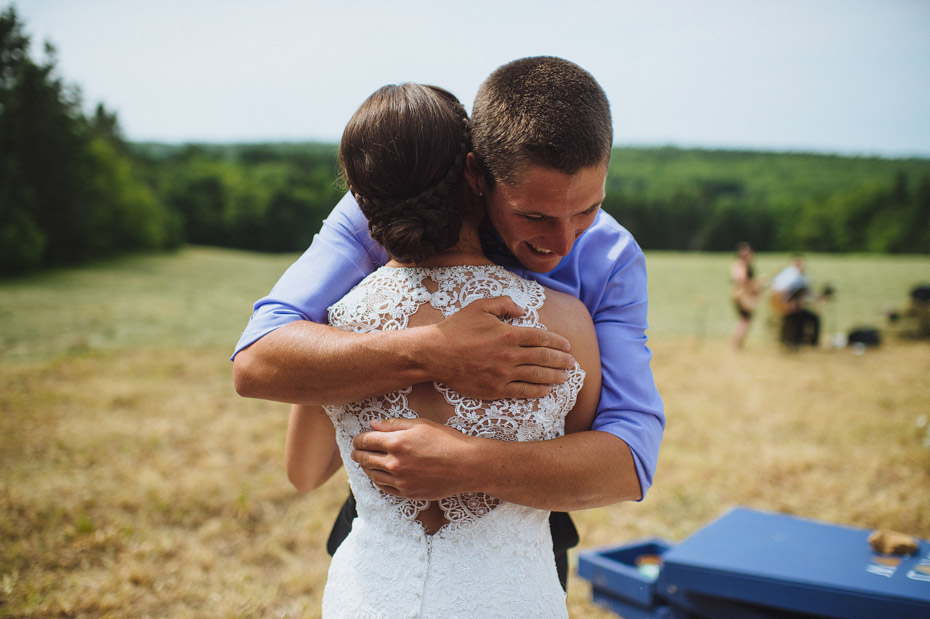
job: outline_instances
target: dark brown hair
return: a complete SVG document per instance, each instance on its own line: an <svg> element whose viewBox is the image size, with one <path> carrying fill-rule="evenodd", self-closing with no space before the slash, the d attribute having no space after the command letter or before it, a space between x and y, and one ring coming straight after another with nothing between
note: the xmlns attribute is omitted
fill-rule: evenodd
<svg viewBox="0 0 930 619"><path fill-rule="evenodd" d="M392 258L402 263L418 263L456 244L466 207L465 200L464 161L471 147L467 113L455 96L439 87L410 83L385 86L373 93L352 116L344 131L338 156L346 182L368 220L371 237L384 247Z"/></svg>
<svg viewBox="0 0 930 619"><path fill-rule="evenodd" d="M489 184L492 188L497 181L514 186L527 165L537 165L551 168L572 175L582 168L608 162L613 139L610 109L606 95L593 76L575 64L560 58L542 56L519 59L499 67L482 83L476 96L472 112L473 148Z"/></svg>

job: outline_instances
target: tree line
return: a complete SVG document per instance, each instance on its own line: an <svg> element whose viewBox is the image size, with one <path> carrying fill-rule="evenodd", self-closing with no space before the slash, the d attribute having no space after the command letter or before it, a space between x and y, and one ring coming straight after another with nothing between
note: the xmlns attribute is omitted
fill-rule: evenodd
<svg viewBox="0 0 930 619"><path fill-rule="evenodd" d="M34 61L30 52L30 41L11 6L0 14L0 272L15 272L39 266L76 263L121 251L171 247L181 244L180 219L136 174L136 165L119 131L116 115L99 104L92 113L84 113L80 90L64 83L55 71L55 49L46 43L43 58Z"/></svg>
<svg viewBox="0 0 930 619"><path fill-rule="evenodd" d="M32 58L31 42L12 7L0 14L0 273L14 273L40 267L75 264L126 251L170 249L192 243L274 252L303 251L344 191L338 179L335 144L172 145L128 142L122 135L117 116L100 104L86 113L79 89L66 83L56 73L54 48L46 43L42 59ZM615 148L611 156L604 208L630 229L644 249L731 251L738 241L748 241L759 251L889 252L930 253L930 160L660 148Z"/></svg>
<svg viewBox="0 0 930 619"><path fill-rule="evenodd" d="M708 251L730 251L738 241L747 241L760 251L784 251L930 253L930 159L894 159L811 154L699 150L661 149L614 149L608 175L605 208L632 231L642 246L653 249Z"/></svg>
<svg viewBox="0 0 930 619"><path fill-rule="evenodd" d="M335 146L314 144L222 145L197 145L171 146L155 144L133 145L134 156L149 186L165 205L180 217L184 242L191 243L272 252L299 251L307 247L326 216L343 194L336 172L337 166Z"/></svg>

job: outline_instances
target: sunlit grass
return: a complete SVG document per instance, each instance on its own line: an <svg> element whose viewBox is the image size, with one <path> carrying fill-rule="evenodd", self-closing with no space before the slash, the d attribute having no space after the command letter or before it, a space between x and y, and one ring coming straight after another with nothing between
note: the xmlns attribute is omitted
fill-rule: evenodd
<svg viewBox="0 0 930 619"><path fill-rule="evenodd" d="M323 545L346 489L341 473L319 491L301 497L286 483L282 459L287 406L238 398L232 390L228 355L256 297L263 295L294 256L273 257L195 248L172 256L152 256L0 283L0 322L7 349L0 361L0 617L315 617L329 561ZM736 504L868 528L887 527L930 538L930 449L925 444L930 401L930 343L891 339L859 356L848 349L785 352L771 344L771 332L759 323L745 351L732 354L727 345L732 311L725 297L728 256L651 255L654 368L669 420L654 489L642 504L625 504L575 513L584 549L656 535L677 542ZM877 259L880 282L866 279L863 294L902 300L930 261L913 259L904 275L892 276L897 260ZM678 328L694 315L687 295L700 289L698 272L705 272L708 324L702 334ZM590 604L586 582L572 578L568 595L574 617L609 617ZM834 263L865 278L871 258L849 259L810 258L812 275ZM852 283L830 277L843 299L853 297ZM101 319L88 314L110 302Z"/></svg>
<svg viewBox="0 0 930 619"><path fill-rule="evenodd" d="M258 254L194 246L174 254L156 254L119 259L81 268L53 270L33 277L0 280L0 361L38 359L97 350L122 350L132 348L159 348L227 346L230 353L251 312L252 302L269 291L275 281L296 256Z"/></svg>

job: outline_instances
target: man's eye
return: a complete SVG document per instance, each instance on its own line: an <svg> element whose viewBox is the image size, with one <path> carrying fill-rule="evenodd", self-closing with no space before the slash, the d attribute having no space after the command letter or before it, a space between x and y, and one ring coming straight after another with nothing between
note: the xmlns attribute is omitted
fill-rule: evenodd
<svg viewBox="0 0 930 619"><path fill-rule="evenodd" d="M534 215L522 214L524 215L520 215L527 220L532 221L538 222L543 220L543 217L538 215Z"/></svg>

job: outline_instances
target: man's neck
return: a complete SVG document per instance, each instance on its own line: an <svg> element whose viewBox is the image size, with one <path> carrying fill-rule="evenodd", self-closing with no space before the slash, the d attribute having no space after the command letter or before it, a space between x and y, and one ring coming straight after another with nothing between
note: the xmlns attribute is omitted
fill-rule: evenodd
<svg viewBox="0 0 930 619"><path fill-rule="evenodd" d="M523 266L514 256L512 252L508 249L500 236L487 217L481 223L478 230L481 247L485 256L496 264L509 268L522 268Z"/></svg>

